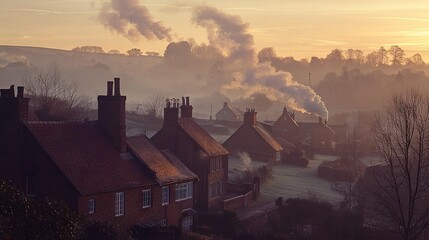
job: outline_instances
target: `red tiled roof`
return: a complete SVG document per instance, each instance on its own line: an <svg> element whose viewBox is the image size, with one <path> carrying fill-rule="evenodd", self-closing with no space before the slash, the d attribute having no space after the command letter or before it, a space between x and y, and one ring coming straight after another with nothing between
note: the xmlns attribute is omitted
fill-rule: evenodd
<svg viewBox="0 0 429 240"><path fill-rule="evenodd" d="M264 140L265 141L276 151L282 151L283 149L282 147L259 123L255 126L252 126L256 131Z"/></svg>
<svg viewBox="0 0 429 240"><path fill-rule="evenodd" d="M153 185L156 183L151 176L147 174L147 170L130 154L122 154L115 150L105 136L97 126L96 122L29 122L26 126L39 144L50 157L54 163L82 195L121 190L135 187Z"/></svg>
<svg viewBox="0 0 429 240"><path fill-rule="evenodd" d="M197 144L210 156L216 156L229 154L228 150L219 143L197 123L191 118L179 118L179 125Z"/></svg>
<svg viewBox="0 0 429 240"><path fill-rule="evenodd" d="M171 161L152 144L146 136L140 135L140 136L127 137L127 144L131 152L135 154L140 161L152 171L154 172L157 182L161 185L183 181L197 178L198 177L194 174L182 164L181 165Z"/></svg>

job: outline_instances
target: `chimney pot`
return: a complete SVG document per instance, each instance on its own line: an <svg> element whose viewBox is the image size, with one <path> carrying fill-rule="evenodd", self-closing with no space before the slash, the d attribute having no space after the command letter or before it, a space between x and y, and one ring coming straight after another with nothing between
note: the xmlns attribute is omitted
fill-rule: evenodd
<svg viewBox="0 0 429 240"><path fill-rule="evenodd" d="M24 87L22 86L18 86L18 91L17 98L21 98L20 99L24 98Z"/></svg>
<svg viewBox="0 0 429 240"><path fill-rule="evenodd" d="M120 89L120 78L114 78L114 85L115 91L114 95L117 96L121 96Z"/></svg>
<svg viewBox="0 0 429 240"><path fill-rule="evenodd" d="M189 102L190 99L188 95L186 98L186 105L189 106L190 104L190 100Z"/></svg>
<svg viewBox="0 0 429 240"><path fill-rule="evenodd" d="M113 81L108 81L107 84L107 96L113 96L113 83L114 85Z"/></svg>

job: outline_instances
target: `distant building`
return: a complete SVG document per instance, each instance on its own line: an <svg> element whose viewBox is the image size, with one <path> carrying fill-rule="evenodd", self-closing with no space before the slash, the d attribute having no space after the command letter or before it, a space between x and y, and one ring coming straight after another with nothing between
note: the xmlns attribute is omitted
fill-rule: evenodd
<svg viewBox="0 0 429 240"><path fill-rule="evenodd" d="M223 104L223 108L218 111L215 115L216 116L216 120L223 121L242 121L243 115L239 110L230 106L229 106L228 102L224 102Z"/></svg>
<svg viewBox="0 0 429 240"><path fill-rule="evenodd" d="M27 117L29 99L24 98L24 88L19 86L17 97L15 97L14 89L2 89L0 99L0 178L11 181L29 197L50 197L65 202L72 210L89 219L109 221L119 226L124 231L134 224L157 223L168 226L176 226L186 230L191 228L194 209L196 175L169 153L159 151L145 136L125 137L125 105L126 97L120 94L119 79L115 79L115 91L113 95L113 82L108 82L107 95L98 96L98 121L48 122L28 122Z"/></svg>
<svg viewBox="0 0 429 240"><path fill-rule="evenodd" d="M192 115L193 106L189 104L189 97L182 98L182 104L180 107L180 119L179 116L179 103L177 99L167 102L166 108L164 108L164 123L162 129L153 136L151 140L158 148L169 150L174 154L191 170L199 177L199 181L196 187L196 206L198 210L205 211L217 211L223 209L223 201L227 191L228 165L228 156L229 152L193 120Z"/></svg>
<svg viewBox="0 0 429 240"><path fill-rule="evenodd" d="M223 145L233 154L237 154L241 152L247 152L252 159L253 160L262 161L272 163L281 162L283 155L283 149L279 143L273 138L267 130L263 128L261 124L257 123L256 119L258 113L253 109L247 109L244 115L244 121L242 126L225 141Z"/></svg>

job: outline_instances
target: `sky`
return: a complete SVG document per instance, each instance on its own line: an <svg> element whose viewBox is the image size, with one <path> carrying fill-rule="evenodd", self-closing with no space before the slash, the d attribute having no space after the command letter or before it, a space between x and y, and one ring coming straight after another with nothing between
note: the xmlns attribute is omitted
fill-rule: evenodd
<svg viewBox="0 0 429 240"><path fill-rule="evenodd" d="M298 59L314 56L324 57L333 49L360 49L366 54L383 46L400 45L410 57L414 53L421 53L425 61L429 63L429 2L425 0L358 0L323 0L306 0L302 1L290 0L228 0L196 1L140 0L141 5L146 6L156 21L160 21L167 27L172 29L173 41L185 40L192 36L198 42L208 42L205 30L197 27L190 21L192 7L200 5L207 5L216 7L227 13L240 16L244 22L248 23L257 48L273 47L279 56L293 56ZM77 46L92 45L101 46L106 51L114 49L124 52L132 48L140 48L143 52L152 51L163 53L168 42L167 40L150 40L142 39L132 41L105 28L97 18L103 3L109 1L90 0L0 0L0 45L31 46L65 49L71 49Z"/></svg>

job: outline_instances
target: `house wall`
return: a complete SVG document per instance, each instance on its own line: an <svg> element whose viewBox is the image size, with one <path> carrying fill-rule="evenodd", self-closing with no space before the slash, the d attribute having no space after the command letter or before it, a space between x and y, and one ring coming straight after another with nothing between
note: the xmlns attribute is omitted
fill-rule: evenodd
<svg viewBox="0 0 429 240"><path fill-rule="evenodd" d="M236 154L239 152L247 152L252 159L254 160L272 163L276 163L275 157L276 151L265 141L261 138L255 130L250 127L243 126L235 132L223 145L232 154ZM280 151L281 159L284 151Z"/></svg>
<svg viewBox="0 0 429 240"><path fill-rule="evenodd" d="M215 114L216 118L216 120L225 121L238 121L240 120L239 117L232 113L229 109L225 108L222 108L219 112Z"/></svg>
<svg viewBox="0 0 429 240"><path fill-rule="evenodd" d="M166 219L168 226L175 226L180 227L180 221L183 209L193 208L195 196L195 190L193 198L179 201L176 202L175 184L169 184L169 196L170 194L169 204L165 205L162 205L162 186L152 186L129 189L122 191L118 191L85 196L79 197L79 215L95 220L107 220L112 222L116 225L121 226L121 230L125 231L135 224L143 224ZM115 207L116 193L119 192L124 192L124 215L120 216L115 216ZM151 207L143 208L143 195L142 191L146 189L151 189L151 199L152 197ZM96 207L95 213L91 214L88 212L89 200L94 198Z"/></svg>
<svg viewBox="0 0 429 240"><path fill-rule="evenodd" d="M53 199L62 201L68 205L71 210L77 211L78 207L78 199L79 193L47 155L27 131L24 138L23 149L24 149L21 160L21 165L19 173L19 180L15 183L19 189L25 193L26 189L26 176L35 176L36 197L48 197Z"/></svg>

